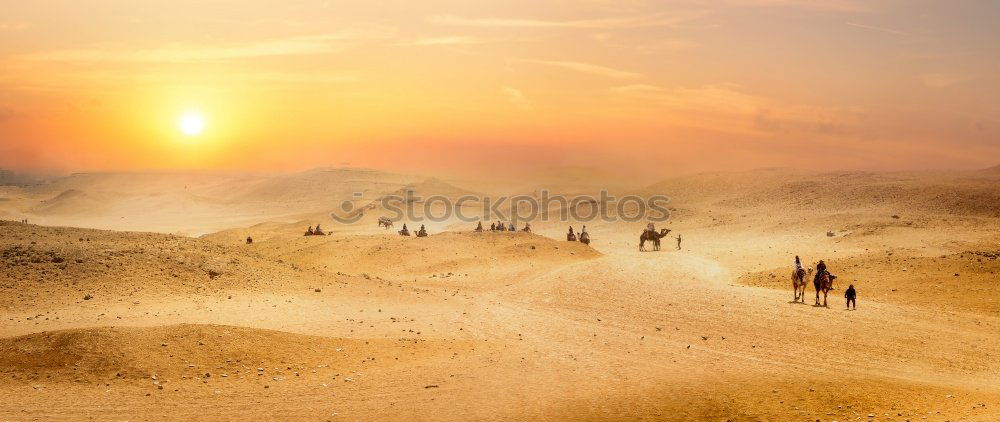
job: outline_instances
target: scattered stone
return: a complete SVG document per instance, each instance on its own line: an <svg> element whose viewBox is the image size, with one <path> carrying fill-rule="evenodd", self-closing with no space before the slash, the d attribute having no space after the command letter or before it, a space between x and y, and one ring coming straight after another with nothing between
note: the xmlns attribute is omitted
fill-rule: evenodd
<svg viewBox="0 0 1000 422"><path fill-rule="evenodd" d="M83 299L86 300L90 300L94 297L90 294L86 294Z"/></svg>

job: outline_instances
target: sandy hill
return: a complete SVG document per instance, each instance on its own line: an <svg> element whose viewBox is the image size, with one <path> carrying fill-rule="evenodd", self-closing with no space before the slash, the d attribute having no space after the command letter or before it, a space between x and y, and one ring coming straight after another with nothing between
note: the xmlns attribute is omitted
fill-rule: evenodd
<svg viewBox="0 0 1000 422"><path fill-rule="evenodd" d="M37 178L28 175L17 173L13 171L4 169L0 169L0 186L20 186L32 184L38 182Z"/></svg>
<svg viewBox="0 0 1000 422"><path fill-rule="evenodd" d="M91 195L83 191L76 189L68 189L49 199L43 200L31 209L32 213L40 215L76 214L83 213L100 213L106 211L109 207L109 203L105 199Z"/></svg>
<svg viewBox="0 0 1000 422"><path fill-rule="evenodd" d="M126 382L143 381L153 388L172 387L174 383L190 380L214 380L218 382L268 384L287 377L334 381L338 377L350 377L347 369L360 367L360 361L380 361L400 365L446 352L446 347L464 347L461 342L414 340L352 339L322 337L251 328L200 324L181 324L155 327L106 327L52 331L0 339L0 374L4 380L63 382Z"/></svg>
<svg viewBox="0 0 1000 422"><path fill-rule="evenodd" d="M3 214L20 216L49 225L67 225L109 229L198 234L276 219L295 220L323 216L346 200L363 204L399 189L417 178L364 169L318 169L301 172L277 174L140 172L134 173L78 173L39 184L6 190L4 196L7 200L0 204Z"/></svg>
<svg viewBox="0 0 1000 422"><path fill-rule="evenodd" d="M510 263L510 271L538 272L550 267L569 264L599 257L600 253L585 245L573 242L561 242L535 234L517 233L443 232L423 238L398 236L397 234L305 237L300 235L263 237L266 241L254 242L257 250L274 258L295 263L304 268L314 268L353 274L378 274L393 278L410 277L454 277L461 282L475 283L493 274L504 273L503 266ZM229 231L204 237L208 240L227 242L237 241Z"/></svg>
<svg viewBox="0 0 1000 422"><path fill-rule="evenodd" d="M840 289L834 292L837 299L851 283L864 289L865 296L883 302L901 304L913 304L942 311L956 311L971 312L1000 316L1000 301L995 293L995 281L1000 274L1000 250L977 250L938 256L922 256L903 250L898 250L875 254L828 260L828 265L842 276L834 285ZM785 289L789 288L790 269L783 267L765 271L749 273L741 277L740 281L749 285ZM807 292L814 294L811 284Z"/></svg>
<svg viewBox="0 0 1000 422"><path fill-rule="evenodd" d="M715 173L673 178L647 187L646 192L658 192L671 197L675 206L688 206L695 204L746 211L763 208L779 208L784 211L812 211L820 208L833 212L853 210L892 212L908 212L997 217L1000 213L1000 192L995 187L1000 180L980 177L964 172L925 172L891 173L848 172L814 173L781 169L766 169L737 173Z"/></svg>
<svg viewBox="0 0 1000 422"><path fill-rule="evenodd" d="M41 303L58 304L81 303L88 294L95 303L128 302L167 295L269 289L304 285L314 280L290 264L280 262L258 253L252 247L223 245L206 241L164 234L119 232L85 229L36 226L0 221L0 290L5 297L13 299L6 304L8 308L31 308Z"/></svg>
<svg viewBox="0 0 1000 422"><path fill-rule="evenodd" d="M375 198L397 189L401 186L414 180L413 176L406 176L365 169L315 169L302 172L286 174L279 174L259 178L231 196L232 200L256 202L269 202L280 201L295 204L304 204L309 207L331 208L339 204L337 200L357 200L356 193L362 193L361 198Z"/></svg>
<svg viewBox="0 0 1000 422"><path fill-rule="evenodd" d="M981 172L991 174L1000 174L1000 165L998 165L985 169L981 170Z"/></svg>

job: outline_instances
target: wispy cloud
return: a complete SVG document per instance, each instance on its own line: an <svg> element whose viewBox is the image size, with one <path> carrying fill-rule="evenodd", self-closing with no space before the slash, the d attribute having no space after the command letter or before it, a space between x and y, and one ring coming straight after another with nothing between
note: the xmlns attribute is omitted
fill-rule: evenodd
<svg viewBox="0 0 1000 422"><path fill-rule="evenodd" d="M0 22L0 32L19 32L27 29L31 27L31 25L26 23L20 22Z"/></svg>
<svg viewBox="0 0 1000 422"><path fill-rule="evenodd" d="M507 86L501 87L501 93L507 100L510 103L517 108L526 111L532 110L533 106L521 91L515 88Z"/></svg>
<svg viewBox="0 0 1000 422"><path fill-rule="evenodd" d="M648 15L593 19L561 20L550 20L527 18L500 18L494 17L472 18L449 15L439 15L426 18L428 22L441 25L477 27L498 28L547 28L594 29L631 28L653 26L669 26L679 24L706 15L705 11L687 11L673 14L666 14L660 13Z"/></svg>
<svg viewBox="0 0 1000 422"><path fill-rule="evenodd" d="M743 91L738 85L730 84L707 85L691 88L675 88L671 89L645 84L633 84L610 88L610 93L623 98L639 101L643 108L661 113L666 110L673 114L688 116L680 120L687 125L703 127L711 130L761 134L780 132L803 132L815 134L836 135L847 133L856 126L858 111L854 110L796 104Z"/></svg>
<svg viewBox="0 0 1000 422"><path fill-rule="evenodd" d="M438 37L423 37L408 41L401 42L400 45L419 46L452 45L469 45L486 43L491 41L482 38L469 36L442 36Z"/></svg>
<svg viewBox="0 0 1000 422"><path fill-rule="evenodd" d="M881 27L861 24L850 22L846 22L846 25L873 31L902 36L909 35L908 33L888 28Z"/></svg>
<svg viewBox="0 0 1000 422"><path fill-rule="evenodd" d="M790 7L810 10L840 12L866 12L872 9L872 2L861 0L728 0L729 3L735 5L765 7Z"/></svg>
<svg viewBox="0 0 1000 422"><path fill-rule="evenodd" d="M243 59L272 56L321 54L342 51L360 41L391 38L394 34L393 29L382 27L368 27L370 28L351 29L332 33L264 40L243 44L205 47L201 46L177 45L140 49L121 47L111 47L62 50L32 54L20 57L25 59L38 61L99 62L117 61L122 62L187 62Z"/></svg>
<svg viewBox="0 0 1000 422"><path fill-rule="evenodd" d="M946 88L966 81L970 79L968 75L956 73L930 73L919 76L919 79L925 86L933 88Z"/></svg>
<svg viewBox="0 0 1000 422"><path fill-rule="evenodd" d="M631 79L640 78L644 75L638 73L587 63L571 61L559 61L543 60L525 59L520 62L560 68L577 72L582 73L618 79Z"/></svg>

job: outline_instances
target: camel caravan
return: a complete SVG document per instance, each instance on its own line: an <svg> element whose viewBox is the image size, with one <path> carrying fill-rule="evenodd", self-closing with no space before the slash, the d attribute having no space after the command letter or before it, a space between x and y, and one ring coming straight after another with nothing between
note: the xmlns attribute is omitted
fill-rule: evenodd
<svg viewBox="0 0 1000 422"><path fill-rule="evenodd" d="M645 243L650 241L653 245L653 251L659 251L661 247L661 239L665 237L670 233L671 229L664 228L657 232L654 227L653 223L649 223L641 235L639 241L639 251L645 251ZM498 221L492 222L488 230L492 232L520 232L532 233L531 223L525 223L524 227L519 230L514 222L506 223ZM566 236L566 241L579 242L589 246L592 238L584 225L579 233L574 232L573 226L569 226ZM397 231L399 235L404 236L427 237L428 233L423 223L416 233L412 235L406 224L403 224L402 229ZM388 230L395 225L389 217L381 216L377 220L378 227ZM327 235L318 224L314 229L311 225L304 235L306 236ZM487 231L480 220L474 230L479 233ZM676 236L677 250L681 250L681 236ZM800 295L796 293L797 301Z"/></svg>
<svg viewBox="0 0 1000 422"><path fill-rule="evenodd" d="M515 223L511 222L509 225L505 225L502 221L498 221L491 224L489 231L494 232L518 232ZM473 230L476 232L484 232L485 230L483 226L481 220L477 225L477 227ZM530 223L526 223L524 227L520 231L528 233L531 233L531 228Z"/></svg>
<svg viewBox="0 0 1000 422"><path fill-rule="evenodd" d="M820 306L819 297L821 291L823 294L823 302L822 306L827 307L827 301L828 293L834 289L833 282L837 277L829 272L824 261L820 260L816 267L815 276L813 276L813 281L815 292L815 306ZM814 271L812 268L806 270L802 265L798 256L796 256L793 271L791 276L793 287L793 302L799 302L804 303L806 284L808 277L813 275ZM853 284L848 294L853 293ZM847 299L852 299L849 295Z"/></svg>
<svg viewBox="0 0 1000 422"><path fill-rule="evenodd" d="M641 251L645 251L645 243L648 241L653 242L653 251L659 251L661 246L661 238L666 237L671 230L665 228L656 233L652 223L649 223L646 229L640 237L639 247ZM505 223L501 221L491 222L488 232L519 232L532 233L532 228L530 223L525 223L524 227L519 230L514 222ZM590 246L591 238L589 233L584 225L579 233L575 232L572 226L569 226L566 236L567 241L578 242ZM390 218L383 216L378 218L378 227L388 229L394 226ZM482 221L479 221L473 232L481 233L487 231ZM402 228L397 233L402 236L412 236L405 223ZM417 237L426 237L427 233L423 224L420 229L415 235ZM679 235L677 238L677 249L680 250L681 239Z"/></svg>

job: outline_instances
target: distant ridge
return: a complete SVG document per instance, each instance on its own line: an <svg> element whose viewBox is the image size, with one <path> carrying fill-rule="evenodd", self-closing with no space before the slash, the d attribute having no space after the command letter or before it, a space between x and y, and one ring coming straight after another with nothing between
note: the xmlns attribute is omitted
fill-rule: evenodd
<svg viewBox="0 0 1000 422"><path fill-rule="evenodd" d="M16 173L10 170L0 169L0 186L5 185L22 186L32 184L38 182L35 178L25 175Z"/></svg>

